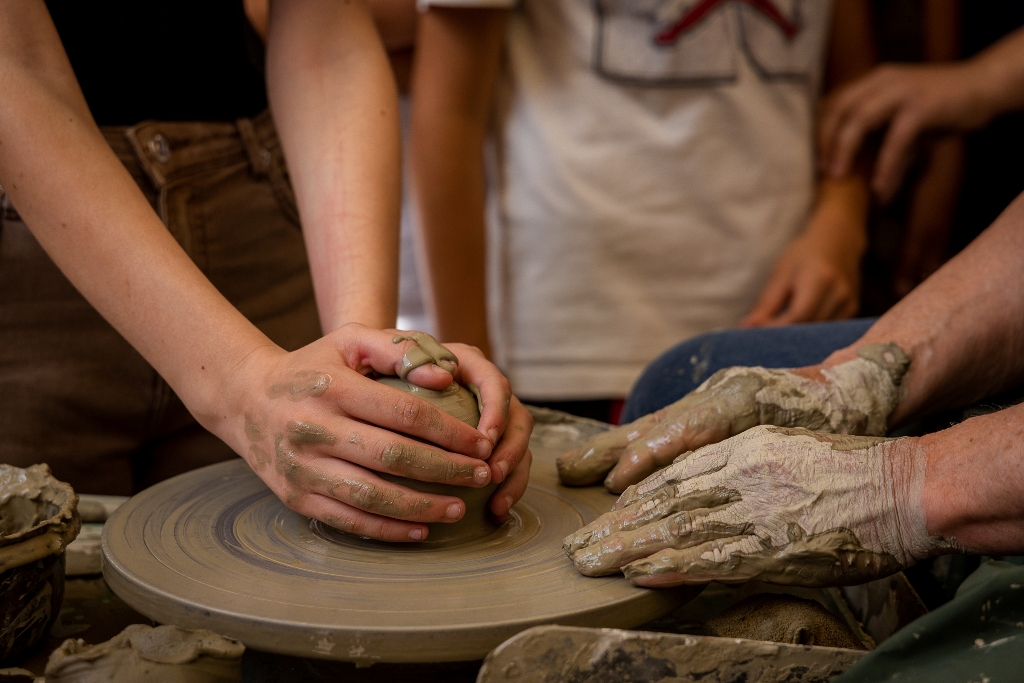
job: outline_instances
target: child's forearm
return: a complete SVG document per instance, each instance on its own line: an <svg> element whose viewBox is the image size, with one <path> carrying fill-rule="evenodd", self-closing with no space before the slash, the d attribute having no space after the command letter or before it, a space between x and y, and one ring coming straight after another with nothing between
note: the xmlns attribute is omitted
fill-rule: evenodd
<svg viewBox="0 0 1024 683"><path fill-rule="evenodd" d="M267 60L268 94L294 186L306 242L322 326L326 333L352 321L379 328L393 326L397 309L398 231L400 204L400 150L397 95L387 59L368 10L363 3L277 1L271 5Z"/></svg>
<svg viewBox="0 0 1024 683"><path fill-rule="evenodd" d="M436 319L441 338L473 344L490 353L487 334L485 264L486 260L484 211L486 192L484 149L503 36L505 13L499 10L431 9L421 19L412 89L413 107L410 153L414 187L429 284L429 304Z"/></svg>

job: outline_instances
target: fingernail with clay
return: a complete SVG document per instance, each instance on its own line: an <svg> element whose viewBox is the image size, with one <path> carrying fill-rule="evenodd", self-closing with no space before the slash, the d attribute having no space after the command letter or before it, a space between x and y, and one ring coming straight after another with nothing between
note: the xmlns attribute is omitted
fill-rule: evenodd
<svg viewBox="0 0 1024 683"><path fill-rule="evenodd" d="M447 518L452 519L458 519L462 514L462 509L460 504L456 503L452 503L447 507L446 514Z"/></svg>
<svg viewBox="0 0 1024 683"><path fill-rule="evenodd" d="M474 481L477 483L482 485L487 484L490 478L490 469L486 466L481 466L474 469Z"/></svg>
<svg viewBox="0 0 1024 683"><path fill-rule="evenodd" d="M414 541L422 540L424 533L422 529L415 529L409 532L409 538Z"/></svg>
<svg viewBox="0 0 1024 683"><path fill-rule="evenodd" d="M499 430L495 427L491 427L486 433L492 444L497 444L499 437Z"/></svg>
<svg viewBox="0 0 1024 683"><path fill-rule="evenodd" d="M509 466L507 462L502 461L496 464L498 468L502 474L501 481L504 481L508 474Z"/></svg>
<svg viewBox="0 0 1024 683"><path fill-rule="evenodd" d="M491 454L493 447L493 443L485 439L478 439L476 447L479 458L486 459Z"/></svg>

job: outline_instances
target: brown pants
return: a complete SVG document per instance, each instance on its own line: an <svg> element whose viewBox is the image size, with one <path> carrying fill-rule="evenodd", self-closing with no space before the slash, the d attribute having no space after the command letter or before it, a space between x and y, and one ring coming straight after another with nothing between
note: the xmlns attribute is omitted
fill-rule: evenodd
<svg viewBox="0 0 1024 683"><path fill-rule="evenodd" d="M0 461L22 466L47 462L58 478L70 482L77 492L128 495L169 476L232 457L230 448L200 427L155 370L92 308L54 265L5 198L0 194ZM104 129L108 142L132 174L176 240L224 296L276 343L291 351L316 339L320 333L308 265L294 200L272 122L266 113L234 123L143 123L130 128Z"/></svg>

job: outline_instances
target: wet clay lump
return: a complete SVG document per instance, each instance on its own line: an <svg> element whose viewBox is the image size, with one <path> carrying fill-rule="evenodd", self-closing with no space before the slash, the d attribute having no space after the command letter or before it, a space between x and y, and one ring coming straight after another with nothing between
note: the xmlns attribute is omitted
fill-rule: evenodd
<svg viewBox="0 0 1024 683"><path fill-rule="evenodd" d="M386 480L423 493L458 497L464 501L466 510L462 518L454 523L428 523L429 533L427 539L421 543L432 545L460 542L474 538L480 538L494 532L499 527L491 520L487 507L490 497L497 488L497 483L478 488L419 481L380 472L380 477ZM394 376L384 376L377 379L381 383L421 398L475 428L479 424L480 414L477 397L466 388L454 382L446 390L438 391L423 388Z"/></svg>

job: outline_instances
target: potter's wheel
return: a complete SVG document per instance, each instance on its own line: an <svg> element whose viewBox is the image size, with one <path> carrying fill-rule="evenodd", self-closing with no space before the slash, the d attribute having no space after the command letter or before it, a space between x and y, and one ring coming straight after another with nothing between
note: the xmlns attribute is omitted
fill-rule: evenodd
<svg viewBox="0 0 1024 683"><path fill-rule="evenodd" d="M129 500L108 520L103 534L104 575L111 588L130 606L159 622L210 630L241 640L249 647L274 653L360 662L426 662L478 660L513 634L540 623L630 628L668 613L693 591L650 590L633 587L620 577L589 578L579 575L561 549L562 539L610 508L615 499L601 487L570 489L558 484L554 458L601 427L546 411L535 413L538 421L531 444L534 460L529 490L513 510L511 522L481 538L443 546L388 544L350 537L288 510L240 459L211 466L160 483Z"/></svg>

